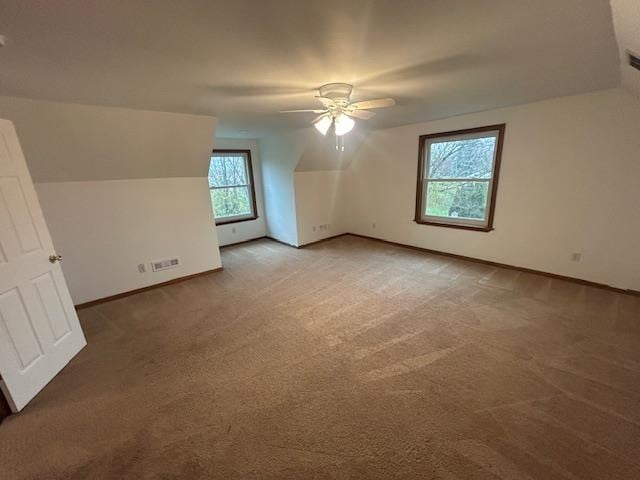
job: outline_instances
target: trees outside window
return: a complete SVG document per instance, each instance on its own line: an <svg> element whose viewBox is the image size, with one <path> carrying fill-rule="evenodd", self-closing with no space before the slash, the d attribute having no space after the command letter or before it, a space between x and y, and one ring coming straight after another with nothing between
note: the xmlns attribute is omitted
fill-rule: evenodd
<svg viewBox="0 0 640 480"><path fill-rule="evenodd" d="M212 203L217 225L257 219L257 214L251 157L250 150L214 150L211 159L208 177Z"/></svg>
<svg viewBox="0 0 640 480"><path fill-rule="evenodd" d="M423 224L487 231L493 230L493 218L505 124L464 130L421 136L419 144L419 160L415 222Z"/></svg>

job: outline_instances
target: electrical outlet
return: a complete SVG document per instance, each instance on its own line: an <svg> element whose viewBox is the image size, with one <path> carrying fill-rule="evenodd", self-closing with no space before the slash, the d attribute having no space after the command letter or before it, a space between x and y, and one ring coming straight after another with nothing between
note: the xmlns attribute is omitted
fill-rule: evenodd
<svg viewBox="0 0 640 480"><path fill-rule="evenodd" d="M236 232L236 227L232 227L232 234L235 234Z"/></svg>
<svg viewBox="0 0 640 480"><path fill-rule="evenodd" d="M312 228L313 232L316 232L317 228L318 227L314 226Z"/></svg>
<svg viewBox="0 0 640 480"><path fill-rule="evenodd" d="M372 223L371 226L372 229L376 229L376 223Z"/></svg>
<svg viewBox="0 0 640 480"><path fill-rule="evenodd" d="M582 254L580 253L572 253L571 257L571 261L576 262L580 262Z"/></svg>
<svg viewBox="0 0 640 480"><path fill-rule="evenodd" d="M144 273L146 272L146 268L144 264L140 263L142 264L138 264L137 268L139 273Z"/></svg>

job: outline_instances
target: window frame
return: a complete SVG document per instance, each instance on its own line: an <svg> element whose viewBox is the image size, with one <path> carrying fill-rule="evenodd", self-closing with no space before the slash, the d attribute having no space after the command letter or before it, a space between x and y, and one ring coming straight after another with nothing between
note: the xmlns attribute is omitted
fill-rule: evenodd
<svg viewBox="0 0 640 480"><path fill-rule="evenodd" d="M257 208L255 186L252 163L251 153L251 149L213 149L211 154L210 163L215 155L232 154L241 154L245 155L247 173L248 185L251 197L250 205L252 210L250 214L218 218L215 214L215 207L212 200L211 202L214 213L216 226L255 220L259 218ZM246 185L228 185L230 186L218 187L209 186L209 191L216 189L245 186Z"/></svg>
<svg viewBox="0 0 640 480"><path fill-rule="evenodd" d="M422 135L419 138L418 161L415 214L414 221L419 224L485 232L494 230L493 226L498 186L499 176L506 124L498 124L466 129ZM490 135L481 135L497 131L491 177L487 179L475 179L471 178L453 179L440 179L435 181L489 181L489 190L487 194L487 208L488 214L483 221L462 218L430 216L422 213L426 211L426 196L428 184L431 180L427 178L427 174L430 160L427 156L428 151L427 146L437 139L446 139L485 138Z"/></svg>

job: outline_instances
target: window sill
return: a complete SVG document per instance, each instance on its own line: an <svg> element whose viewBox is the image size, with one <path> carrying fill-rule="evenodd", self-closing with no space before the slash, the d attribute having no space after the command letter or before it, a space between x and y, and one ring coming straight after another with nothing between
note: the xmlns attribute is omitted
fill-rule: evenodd
<svg viewBox="0 0 640 480"><path fill-rule="evenodd" d="M442 227L450 228L467 230L483 232L489 232L495 229L491 226L478 226L458 224L447 223L441 222L436 222L419 219L414 219L414 222L421 225L435 226Z"/></svg>
<svg viewBox="0 0 640 480"><path fill-rule="evenodd" d="M215 224L218 226L249 221L252 221L258 219L258 215L254 215L256 216L238 218L234 219L224 220L225 219L216 220Z"/></svg>

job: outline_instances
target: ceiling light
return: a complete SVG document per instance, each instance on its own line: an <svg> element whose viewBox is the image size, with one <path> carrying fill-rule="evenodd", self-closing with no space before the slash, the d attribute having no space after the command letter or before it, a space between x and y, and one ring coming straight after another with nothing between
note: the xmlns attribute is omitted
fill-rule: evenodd
<svg viewBox="0 0 640 480"><path fill-rule="evenodd" d="M329 116L324 116L315 123L314 126L322 135L326 135L326 134L332 123L332 118Z"/></svg>
<svg viewBox="0 0 640 480"><path fill-rule="evenodd" d="M343 113L342 113L336 117L335 122L335 132L337 136L341 136L351 131L355 125L355 121Z"/></svg>
<svg viewBox="0 0 640 480"><path fill-rule="evenodd" d="M396 101L391 98L382 98L351 102L352 85L341 83L330 83L319 88L319 95L315 98L322 104L321 108L284 110L279 113L313 113L319 116L310 122L322 135L326 135L332 124L336 127L334 129L336 137L342 136L351 131L355 125L353 118L367 121L377 113L369 110L394 106Z"/></svg>

